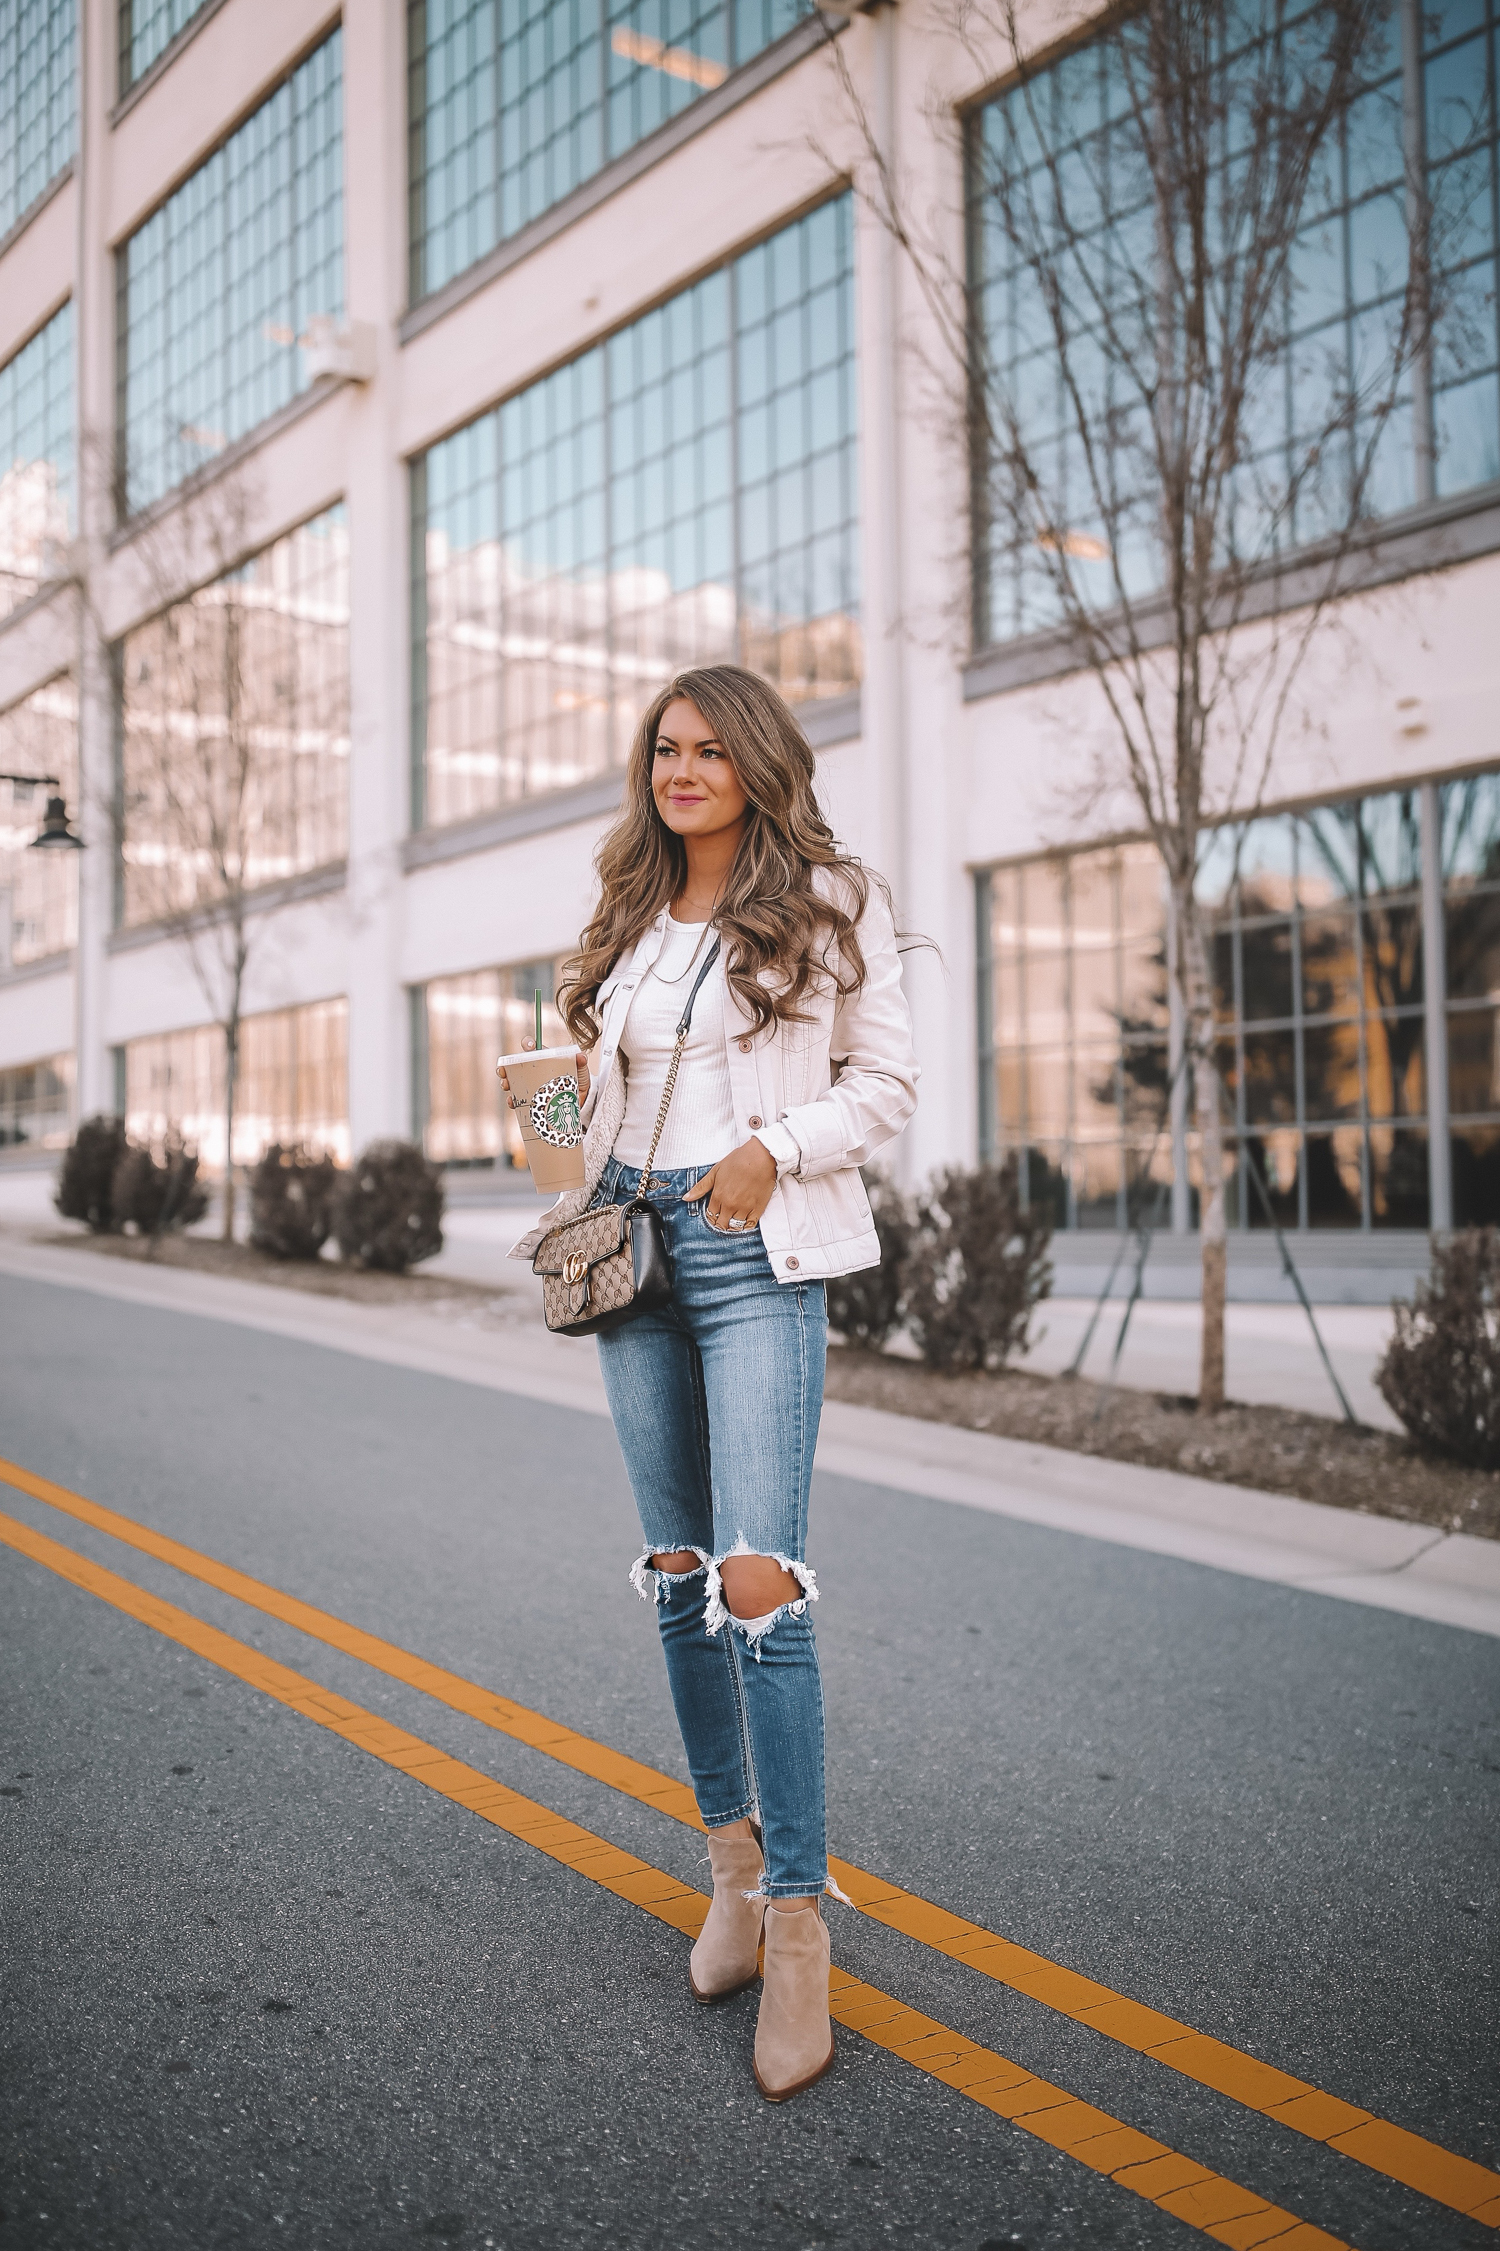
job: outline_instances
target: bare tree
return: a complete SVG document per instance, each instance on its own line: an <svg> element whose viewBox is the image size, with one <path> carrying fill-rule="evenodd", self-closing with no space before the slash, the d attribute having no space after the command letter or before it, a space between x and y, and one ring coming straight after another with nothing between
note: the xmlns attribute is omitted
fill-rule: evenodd
<svg viewBox="0 0 1500 2251"><path fill-rule="evenodd" d="M1214 983L1206 918L1194 887L1205 828L1260 804L1308 650L1356 573L1403 435L1404 399L1432 326L1433 225L1419 149L1403 132L1400 95L1379 86L1395 66L1393 13L1376 0L1330 0L1290 23L1273 8L1168 0L1103 16L1096 37L1066 57L1030 51L1011 0L938 0L939 18L983 78L1007 73L1007 98L964 120L967 264L960 270L915 213L836 48L846 107L862 146L858 191L906 252L946 359L951 434L964 447L972 497L970 568L979 641L1051 629L1065 668L1091 674L1108 715L1110 748L1091 790L1125 788L1166 869L1201 1174L1202 1298L1200 1408L1223 1403L1227 1249L1222 1091L1214 1053ZM1357 104L1360 132L1389 134L1394 188L1379 208L1386 246L1376 311L1312 332L1332 308L1317 304L1320 223L1341 198L1333 181Z"/></svg>
<svg viewBox="0 0 1500 2251"><path fill-rule="evenodd" d="M309 824L343 831L306 779L305 735L347 729L347 668L322 661L321 624L298 599L296 541L250 555L252 498L243 473L232 470L183 497L160 520L142 525L133 544L150 615L115 646L119 762L115 820L126 921L153 923L182 946L221 1040L225 1170L222 1222L225 1240L233 1236L236 1199L234 1142L241 1077L245 991L269 885L306 865Z"/></svg>

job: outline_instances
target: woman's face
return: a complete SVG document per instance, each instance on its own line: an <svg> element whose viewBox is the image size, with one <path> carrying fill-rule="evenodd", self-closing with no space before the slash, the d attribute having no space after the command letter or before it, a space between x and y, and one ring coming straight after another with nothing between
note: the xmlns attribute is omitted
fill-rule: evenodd
<svg viewBox="0 0 1500 2251"><path fill-rule="evenodd" d="M651 780L657 809L666 826L681 837L706 837L741 824L749 804L729 757L703 715L687 698L676 698L666 707L658 727Z"/></svg>

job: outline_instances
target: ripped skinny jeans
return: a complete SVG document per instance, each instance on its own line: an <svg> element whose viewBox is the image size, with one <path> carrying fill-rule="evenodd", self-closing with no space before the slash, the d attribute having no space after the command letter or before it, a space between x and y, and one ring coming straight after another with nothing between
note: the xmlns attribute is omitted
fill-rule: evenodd
<svg viewBox="0 0 1500 2251"><path fill-rule="evenodd" d="M597 1338L606 1393L639 1512L645 1547L630 1576L644 1599L654 1598L669 1683L700 1813L710 1830L752 1816L761 1827L766 1868L762 1889L773 1899L818 1895L827 1888L822 1690L810 1609L818 1590L805 1556L810 1481L823 1393L827 1316L822 1282L786 1286L776 1282L757 1229L734 1235L709 1226L704 1201L682 1201L707 1166L653 1175L652 1196L664 1219L675 1281L672 1305ZM732 1618L725 1603L719 1565L736 1552L771 1556L799 1581L801 1597L746 1625ZM624 1202L636 1191L640 1172L611 1160L596 1201ZM698 1569L673 1575L653 1569L651 1556L688 1549L701 1558Z"/></svg>

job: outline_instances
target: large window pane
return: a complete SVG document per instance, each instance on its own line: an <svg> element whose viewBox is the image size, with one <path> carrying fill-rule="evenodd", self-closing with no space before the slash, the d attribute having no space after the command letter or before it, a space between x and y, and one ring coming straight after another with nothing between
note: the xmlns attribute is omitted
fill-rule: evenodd
<svg viewBox="0 0 1500 2251"><path fill-rule="evenodd" d="M144 73L174 39L207 4L209 0L119 0L119 89L122 96Z"/></svg>
<svg viewBox="0 0 1500 2251"><path fill-rule="evenodd" d="M791 28L806 9L794 0L523 0L407 0L409 74L410 286L413 302L434 292L697 99Z"/></svg>
<svg viewBox="0 0 1500 2251"><path fill-rule="evenodd" d="M794 703L844 692L859 682L853 397L852 254L850 199L841 196L432 448L413 465L417 823L433 827L590 779L623 760L641 706L676 667L737 658L773 678ZM819 388L830 372L843 387L825 413ZM739 369L739 430L730 418ZM746 401L747 369L761 388Z"/></svg>
<svg viewBox="0 0 1500 2251"><path fill-rule="evenodd" d="M235 1106L234 1163L251 1166L273 1140L326 1150L345 1164L350 1158L347 1088L347 1002L341 997L299 1007L252 1015L243 1020ZM222 1172L224 1165L224 1041L218 1026L206 1025L132 1040L126 1044L126 1126L134 1137L159 1147L169 1134L181 1135L198 1154L206 1171Z"/></svg>
<svg viewBox="0 0 1500 2251"><path fill-rule="evenodd" d="M1142 406L1152 381L1155 254L1146 163L1134 114L1150 74L1133 47L1149 19L1127 16L1123 27L1013 84L981 108L968 138L970 276L976 337L974 592L975 638L992 644L1055 622L1059 596L1035 548L1065 538L1087 600L1115 599L1112 560L1128 593L1146 592L1160 578L1159 487ZM1500 12L1495 0L1479 0L1457 21L1446 10L1416 9L1420 45L1406 86L1395 5L1384 10L1363 63L1369 80L1330 135L1310 181L1281 304L1285 342L1256 372L1246 402L1230 520L1242 558L1338 532L1352 512L1385 517L1416 502L1419 434L1409 395L1390 395L1409 262L1403 135L1407 109L1425 112L1436 325L1431 357L1436 490L1442 495L1472 490L1500 476L1500 298L1497 288L1497 64ZM1276 37L1295 84L1299 44L1321 47L1318 10L1290 19L1261 10L1239 20L1222 53L1226 147L1247 140ZM1216 241L1221 198L1208 195L1207 257L1226 266L1244 255L1230 225ZM1090 431L1093 470L1087 474L1076 425L1080 412ZM1061 326L1076 405L1063 384Z"/></svg>
<svg viewBox="0 0 1500 2251"><path fill-rule="evenodd" d="M24 1146L56 1149L65 1147L70 1137L75 1058L70 1054L58 1054L35 1062L0 1069L0 1147Z"/></svg>
<svg viewBox="0 0 1500 2251"><path fill-rule="evenodd" d="M1449 1104L1455 1127L1450 1140L1455 1226L1500 1225L1500 773L1473 776L1444 785L1440 792L1448 1028Z"/></svg>
<svg viewBox="0 0 1500 2251"><path fill-rule="evenodd" d="M66 575L73 518L74 443L73 312L71 300L0 369L0 618L6 615L43 585Z"/></svg>
<svg viewBox="0 0 1500 2251"><path fill-rule="evenodd" d="M342 507L327 512L126 637L121 650L122 921L148 922L239 889L249 891L340 860L346 845L348 741L348 552Z"/></svg>
<svg viewBox="0 0 1500 2251"><path fill-rule="evenodd" d="M1415 792L1396 791L1231 825L1203 839L1199 900L1209 917L1231 1226L1269 1224L1252 1182L1258 1169L1281 1226L1425 1226L1428 1105L1420 800ZM1123 1185L1164 1177L1170 1168L1167 946L1161 870L1149 846L1061 855L989 873L988 984L995 1003L993 1112L997 1153L1057 1149L1070 1225L1103 1224L1109 1169L1099 1150L1126 1138L1136 1151L1120 1176L1119 1220L1134 1212ZM1450 880L1450 990L1463 996L1449 1009L1453 1113L1500 1124L1500 879L1489 887L1471 872L1500 867L1488 838L1500 824L1500 793L1481 776L1443 792L1442 819ZM1185 1155L1191 1189L1199 1182L1197 1127L1189 1121ZM1154 884L1158 928L1151 936L1145 905Z"/></svg>
<svg viewBox="0 0 1500 2251"><path fill-rule="evenodd" d="M50 789L0 781L0 968L20 965L64 951L77 941L78 854L72 851L31 849ZM53 776L75 814L78 802L77 699L73 678L65 673L0 714L0 768L15 773Z"/></svg>
<svg viewBox="0 0 1500 2251"><path fill-rule="evenodd" d="M119 259L120 511L127 516L146 506L296 396L306 385L299 340L315 315L338 315L343 307L341 34L336 29L120 248Z"/></svg>
<svg viewBox="0 0 1500 2251"><path fill-rule="evenodd" d="M1157 1132L1163 1118L1167 1083L1165 914L1160 862L1150 846L1132 846L1036 862L993 873L990 890L993 985L997 1000L995 1105L998 1155L1017 1154L1028 1198L1052 1210L1057 1224L1118 1226L1125 1218L1127 1181L1142 1185L1161 1158Z"/></svg>
<svg viewBox="0 0 1500 2251"><path fill-rule="evenodd" d="M4 236L72 160L77 142L76 0L9 0L0 11L0 236Z"/></svg>
<svg viewBox="0 0 1500 2251"><path fill-rule="evenodd" d="M569 1036L554 1003L556 965L548 959L431 980L418 996L425 1026L426 1086L418 1091L423 1103L423 1140L427 1155L437 1163L526 1170L525 1145L514 1116L504 1100L494 1068L498 1054L517 1051L532 1033L536 992L543 994L543 1035L548 1044L565 1044Z"/></svg>

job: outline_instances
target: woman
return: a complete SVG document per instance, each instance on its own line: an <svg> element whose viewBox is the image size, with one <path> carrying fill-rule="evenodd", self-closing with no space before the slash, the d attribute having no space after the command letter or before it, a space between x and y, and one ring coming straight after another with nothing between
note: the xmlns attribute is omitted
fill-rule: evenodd
<svg viewBox="0 0 1500 2251"><path fill-rule="evenodd" d="M705 967L648 1190L664 1217L673 1266L673 1303L598 1337L607 1395L645 1536L631 1579L644 1599L654 1595L670 1685L713 1867L713 1901L689 1962L694 1998L716 2002L753 1984L763 1935L764 1976L754 2067L762 2094L779 2101L814 2083L834 2058L828 2007L829 1942L818 1901L830 1889L825 1846L823 1704L809 1605L819 1597L805 1549L810 1479L822 1399L826 1337L824 1279L879 1263L879 1246L858 1170L911 1116L917 1071L886 887L838 849L816 802L814 756L782 696L751 672L722 664L680 673L646 710L630 755L623 812L599 851L600 898L562 995L584 1094L586 1187L563 1198L513 1255L530 1256L549 1227L598 1201L626 1202L639 1188L683 1006Z"/></svg>

